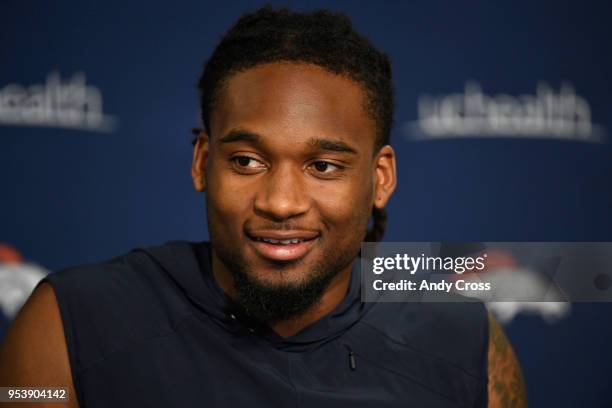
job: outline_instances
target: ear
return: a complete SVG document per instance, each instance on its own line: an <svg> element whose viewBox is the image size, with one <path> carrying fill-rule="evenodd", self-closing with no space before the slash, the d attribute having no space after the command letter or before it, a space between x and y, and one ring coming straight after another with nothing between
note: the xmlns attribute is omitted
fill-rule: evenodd
<svg viewBox="0 0 612 408"><path fill-rule="evenodd" d="M374 174L373 172L374 187L373 206L378 209L381 209L385 207L395 189L397 183L396 164L395 152L390 145L385 145L378 152L374 160Z"/></svg>
<svg viewBox="0 0 612 408"><path fill-rule="evenodd" d="M199 192L205 191L206 187L206 169L209 151L209 137L206 132L202 131L199 134L194 144L193 158L191 170L191 174L195 190Z"/></svg>

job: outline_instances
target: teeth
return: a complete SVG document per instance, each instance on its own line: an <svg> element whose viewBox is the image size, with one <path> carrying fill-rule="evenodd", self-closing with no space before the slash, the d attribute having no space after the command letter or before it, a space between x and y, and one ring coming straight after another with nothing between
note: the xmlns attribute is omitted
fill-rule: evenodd
<svg viewBox="0 0 612 408"><path fill-rule="evenodd" d="M257 238L258 241L260 241L273 244L280 244L284 245L295 244L302 242L303 242L303 239L298 239L278 240L266 238Z"/></svg>

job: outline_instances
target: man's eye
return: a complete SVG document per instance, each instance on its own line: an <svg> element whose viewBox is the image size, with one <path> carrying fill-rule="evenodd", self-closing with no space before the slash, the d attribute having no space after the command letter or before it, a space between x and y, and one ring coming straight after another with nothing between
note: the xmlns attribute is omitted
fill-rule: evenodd
<svg viewBox="0 0 612 408"><path fill-rule="evenodd" d="M238 166L244 168L255 169L264 168L265 166L262 162L251 157L247 156L236 156L231 159L232 163L233 162Z"/></svg>
<svg viewBox="0 0 612 408"><path fill-rule="evenodd" d="M322 173L328 174L338 170L340 169L340 167L329 162L323 161L318 161L313 163L313 166L317 172Z"/></svg>

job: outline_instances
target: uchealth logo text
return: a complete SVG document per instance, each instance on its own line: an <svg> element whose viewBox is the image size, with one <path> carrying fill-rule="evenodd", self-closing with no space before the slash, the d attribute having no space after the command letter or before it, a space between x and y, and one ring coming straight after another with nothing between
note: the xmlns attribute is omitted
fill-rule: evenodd
<svg viewBox="0 0 612 408"><path fill-rule="evenodd" d="M481 85L475 81L467 81L463 92L436 96L424 94L418 97L418 120L405 124L405 134L408 139L431 139L455 137L506 137L566 139L591 142L603 142L607 134L603 126L592 123L591 108L586 98L577 94L572 83L563 82L557 90L544 81L538 83L534 94L513 95L507 94L488 95L483 90Z"/></svg>
<svg viewBox="0 0 612 408"><path fill-rule="evenodd" d="M86 83L86 78L84 72L78 72L68 79L61 79L59 72L53 72L48 75L44 84L37 84L26 86L14 83L7 85L0 89L0 125L46 127L83 130L102 132L110 132L116 127L117 119L104 113L103 108L103 96L100 89Z"/></svg>

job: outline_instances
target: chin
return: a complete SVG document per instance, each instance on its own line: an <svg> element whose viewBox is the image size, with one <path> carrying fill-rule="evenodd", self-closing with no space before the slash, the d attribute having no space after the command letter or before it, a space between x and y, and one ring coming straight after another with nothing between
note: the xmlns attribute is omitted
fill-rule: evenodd
<svg viewBox="0 0 612 408"><path fill-rule="evenodd" d="M303 265L285 265L283 266L271 266L250 268L247 273L250 279L262 286L272 288L289 288L302 286L315 278L314 267L306 267Z"/></svg>

